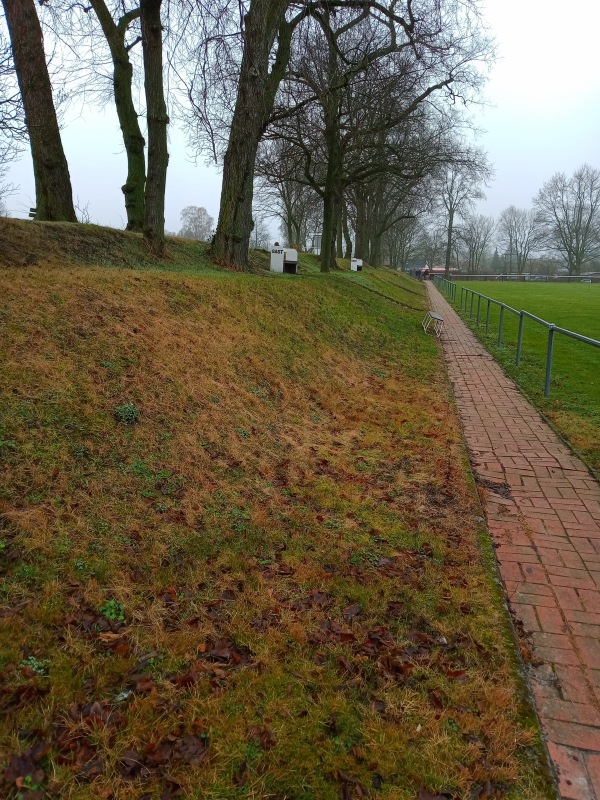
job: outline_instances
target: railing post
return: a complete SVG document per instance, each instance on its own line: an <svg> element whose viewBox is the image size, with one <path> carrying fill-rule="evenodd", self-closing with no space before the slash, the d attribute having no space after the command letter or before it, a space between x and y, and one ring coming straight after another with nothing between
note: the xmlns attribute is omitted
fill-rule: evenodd
<svg viewBox="0 0 600 800"><path fill-rule="evenodd" d="M500 347L502 342L503 325L504 319L504 314L505 308L504 304L501 304L500 309L499 329L498 332L498 347Z"/></svg>
<svg viewBox="0 0 600 800"><path fill-rule="evenodd" d="M525 316L523 311L521 311L520 314L519 324L517 345L516 360L516 365L519 366L521 362L522 340L523 336L523 332L524 322Z"/></svg>
<svg viewBox="0 0 600 800"><path fill-rule="evenodd" d="M478 294L477 315L476 323L478 327L480 323L481 298L481 296L482 295Z"/></svg>
<svg viewBox="0 0 600 800"><path fill-rule="evenodd" d="M491 302L489 297L487 301L486 323L486 334L490 333L489 332L490 316L490 306Z"/></svg>
<svg viewBox="0 0 600 800"><path fill-rule="evenodd" d="M553 324L549 326L548 341L546 365L545 385L545 389L544 391L545 397L549 397L551 385L551 376L553 353L555 325Z"/></svg>
<svg viewBox="0 0 600 800"><path fill-rule="evenodd" d="M471 292L471 299L469 317L471 318L473 314L474 296L475 298L474 290L470 290Z"/></svg>

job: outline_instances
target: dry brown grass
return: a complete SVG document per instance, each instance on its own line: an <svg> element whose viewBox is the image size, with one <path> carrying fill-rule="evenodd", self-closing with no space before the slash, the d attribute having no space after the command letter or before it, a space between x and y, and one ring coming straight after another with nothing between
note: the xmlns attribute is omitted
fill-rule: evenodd
<svg viewBox="0 0 600 800"><path fill-rule="evenodd" d="M45 798L287 798L295 800L362 797L415 798L419 790L446 791L451 798L489 797L540 798L548 796L533 726L520 701L504 611L482 563L475 501L466 481L460 434L436 344L419 330L421 311L409 312L341 277L271 280L242 276L187 278L158 273L34 266L0 271L3 379L0 418L1 512L0 655L0 769L10 768L3 789L16 797L15 771L36 776ZM424 306L409 284L387 273L374 287L391 280L416 309ZM140 410L138 424L120 424L113 411L126 402Z"/></svg>

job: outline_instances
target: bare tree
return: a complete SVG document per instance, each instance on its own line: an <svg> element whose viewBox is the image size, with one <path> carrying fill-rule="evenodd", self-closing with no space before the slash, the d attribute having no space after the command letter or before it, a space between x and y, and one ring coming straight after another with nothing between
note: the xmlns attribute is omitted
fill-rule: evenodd
<svg viewBox="0 0 600 800"><path fill-rule="evenodd" d="M382 175L397 172L404 185L394 204L384 203L389 213L385 222L382 214L371 214L371 237L369 258L374 263L381 262L381 236L403 213L398 213L406 195L433 167L431 156L439 168L439 143L445 141L433 119L434 111L433 99L456 84L456 91L469 91L479 80L469 64L488 44L471 32L463 37L449 24L442 41L438 38L441 20L433 6L424 1L421 10L424 15L421 26L413 27L410 21L412 6L408 4L405 19L396 4L378 4L375 10L365 8L359 13L336 13L325 10L314 15L319 27L292 68L292 92L308 110L309 98L299 95L296 85L313 94L318 110L308 122L322 121L322 142L323 162L320 179L317 170L309 167L315 189L322 194L324 206L321 269L326 271L335 265L336 245L345 189L353 184L365 192L367 184L375 185ZM315 163L315 147L305 134L307 127L304 120L296 138L303 148L306 160ZM365 257L361 209L357 208L356 233L356 253ZM436 149L426 148L422 144L434 128L437 134ZM378 202L382 195L379 186L374 192Z"/></svg>
<svg viewBox="0 0 600 800"><path fill-rule="evenodd" d="M313 189L300 179L297 168L296 155L293 146L282 138L275 138L263 143L259 153L256 170L258 176L254 207L263 216L277 219L280 223L282 238L290 245L302 249L306 248L309 236L319 229L322 221L320 196Z"/></svg>
<svg viewBox="0 0 600 800"><path fill-rule="evenodd" d="M0 27L0 216L8 216L5 198L17 189L11 184L7 184L4 180L8 163L16 158L22 148L26 135L26 129L21 98L16 78L10 45L4 34L4 30Z"/></svg>
<svg viewBox="0 0 600 800"><path fill-rule="evenodd" d="M513 256L514 256L517 273L521 275L524 271L531 254L539 242L539 225L536 212L532 210L519 209L514 206L510 206L501 213L498 224L498 240L508 257L512 272Z"/></svg>
<svg viewBox="0 0 600 800"><path fill-rule="evenodd" d="M62 144L53 98L51 84L45 57L42 32L34 0L2 0L11 41L13 57L23 104L33 163L36 192L36 219L40 220L76 222L69 171Z"/></svg>
<svg viewBox="0 0 600 800"><path fill-rule="evenodd" d="M438 196L440 204L445 211L446 221L446 237L445 276L449 275L454 239L453 235L456 218L461 215L467 215L472 210L475 200L485 197L481 185L491 179L492 171L484 154L480 151L473 150L466 153L462 164L451 166L440 174L438 182Z"/></svg>
<svg viewBox="0 0 600 800"><path fill-rule="evenodd" d="M355 199L354 229L356 237L355 254L374 263L381 263L383 233L406 214L406 198L427 175L453 160L457 149L449 134L458 115L449 113L445 99L477 88L480 78L471 67L471 60L486 49L488 43L471 31L464 39L448 25L443 42L437 41L439 19L433 6L423 3L431 13L414 32L406 20L398 19L398 6L378 4L375 13L368 9L334 13L330 8L314 14L314 23L307 21L302 28L302 45L294 55L267 135L293 142L297 151L296 170L323 199L321 271L335 267L335 256L341 252L344 229L344 210L350 191Z"/></svg>
<svg viewBox="0 0 600 800"><path fill-rule="evenodd" d="M439 223L438 217L431 216L424 225L420 240L420 245L419 250L428 265L432 267L442 263L446 249L446 226Z"/></svg>
<svg viewBox="0 0 600 800"><path fill-rule="evenodd" d="M238 3L222 0L217 4L205 3L203 16L210 21L211 29L203 29L202 38L205 43L197 68L187 86L202 128L210 134L214 155L219 155L224 129L215 131L214 119L231 119L224 158L221 204L213 252L219 260L244 267L247 262L247 248L250 237L253 183L257 148L268 124L290 114L289 106L281 108L276 101L277 91L286 72L293 49L303 39L299 32L310 19L317 19L331 31L338 30L338 25L330 24L333 17L343 18L342 27L350 17L363 15L377 21L377 30L394 28L396 38L415 58L434 84L440 77L440 65L445 64L444 85L460 85L471 58L486 57L487 49L474 46L478 39L477 0L442 3L437 0L388 0L374 3L367 0L328 0L324 3L307 0L246 0ZM335 117L336 98L344 86L332 83L328 115ZM368 32L363 51L378 49L380 42ZM211 97L216 97L219 114L212 113ZM230 88L235 83L235 104L230 99ZM332 240L336 239L340 225L333 225ZM242 20L237 31L234 19L238 12ZM365 62L351 53L355 66ZM336 56L334 42L330 52Z"/></svg>
<svg viewBox="0 0 600 800"><path fill-rule="evenodd" d="M5 36L5 32L0 26L0 164L3 165L17 155L26 136L26 129L22 101L17 82L10 43Z"/></svg>
<svg viewBox="0 0 600 800"><path fill-rule="evenodd" d="M181 228L177 236L203 241L207 241L210 237L213 226L213 219L203 207L189 206L180 211Z"/></svg>
<svg viewBox="0 0 600 800"><path fill-rule="evenodd" d="M144 193L146 177L145 162L145 141L140 128L138 116L133 100L132 88L133 80L133 66L130 59L130 51L139 41L139 37L134 37L127 43L126 38L132 23L140 18L141 10L138 4L114 18L104 0L90 0L90 4L96 15L109 48L113 64L113 88L115 105L127 157L128 171L126 181L122 188L127 216L127 230L142 231L144 219Z"/></svg>
<svg viewBox="0 0 600 800"><path fill-rule="evenodd" d="M251 248L268 250L270 248L271 236L265 217L262 216L254 210L253 229L251 239Z"/></svg>
<svg viewBox="0 0 600 800"><path fill-rule="evenodd" d="M169 121L164 93L162 31L161 12L162 0L140 0L143 57L144 63L144 82L147 110L148 146L148 166L145 193L144 224L144 237L152 252L158 256L163 256L165 239L164 222L164 212L167 168L169 157L168 153L167 128Z"/></svg>
<svg viewBox="0 0 600 800"><path fill-rule="evenodd" d="M140 120L133 94L138 89L143 71L141 61L140 0L90 0L86 4L69 0L45 0L40 18L46 31L50 31L58 45L57 52L60 64L57 76L70 103L92 104L102 106L113 101L121 131L127 163L127 178L121 189L124 195L127 218L126 230L143 231L145 175L145 140L140 127Z"/></svg>
<svg viewBox="0 0 600 800"><path fill-rule="evenodd" d="M252 224L252 208L255 161L260 140L269 121L278 87L288 63L293 30L298 20L287 21L285 16L290 0L253 0L243 19L243 54L239 71L236 102L231 121L228 143L223 165L223 178L220 210L214 245L214 255L220 262L246 267Z"/></svg>
<svg viewBox="0 0 600 800"><path fill-rule="evenodd" d="M387 230L383 238L384 254L389 264L393 268L406 271L408 264L420 253L421 237L422 228L416 216L401 219Z"/></svg>
<svg viewBox="0 0 600 800"><path fill-rule="evenodd" d="M600 255L600 171L584 163L569 179L564 173L556 173L542 188L534 199L534 205L537 211L541 234L546 245L566 259L570 275L580 275L583 263Z"/></svg>
<svg viewBox="0 0 600 800"><path fill-rule="evenodd" d="M480 268L488 247L491 243L496 229L496 223L493 218L482 215L466 215L463 222L457 230L457 237L464 246L467 262L468 273L475 274L480 272Z"/></svg>

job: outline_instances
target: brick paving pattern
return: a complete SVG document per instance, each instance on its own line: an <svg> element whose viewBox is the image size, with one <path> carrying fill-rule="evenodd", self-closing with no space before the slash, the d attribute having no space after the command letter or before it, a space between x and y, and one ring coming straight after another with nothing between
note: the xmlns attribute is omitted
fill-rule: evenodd
<svg viewBox="0 0 600 800"><path fill-rule="evenodd" d="M427 283L431 309L444 316L443 348L472 465L483 499L488 527L492 537L512 613L531 637L534 666L529 670L530 684L557 778L561 798L572 800L600 800L600 485L533 408L431 283Z"/></svg>

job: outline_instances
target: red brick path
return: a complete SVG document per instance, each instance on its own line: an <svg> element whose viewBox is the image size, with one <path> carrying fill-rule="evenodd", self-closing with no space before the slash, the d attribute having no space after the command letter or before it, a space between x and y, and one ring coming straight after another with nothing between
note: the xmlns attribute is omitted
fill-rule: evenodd
<svg viewBox="0 0 600 800"><path fill-rule="evenodd" d="M600 800L600 485L532 407L432 284L427 282L431 307L445 318L443 348L475 476L480 486L485 485L484 507L512 613L532 635L534 663L543 662L529 671L530 683L552 762L556 769L561 797L573 800Z"/></svg>

